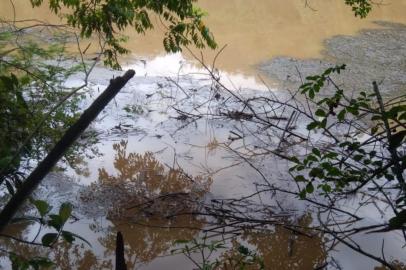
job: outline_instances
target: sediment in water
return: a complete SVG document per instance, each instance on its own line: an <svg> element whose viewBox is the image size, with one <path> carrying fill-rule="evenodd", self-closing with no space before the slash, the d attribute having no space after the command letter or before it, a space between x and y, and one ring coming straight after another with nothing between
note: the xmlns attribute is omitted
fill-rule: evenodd
<svg viewBox="0 0 406 270"><path fill-rule="evenodd" d="M329 67L337 65L346 64L346 70L340 75L334 75L333 78L338 85L347 91L355 92L372 90L372 81L376 81L380 83L380 87L383 93L390 95L397 95L406 89L406 25L386 22L375 22L382 28L365 30L361 31L355 36L336 36L324 41L325 48L322 59L300 59L282 56L266 61L258 65L258 69L272 79L280 83L285 88L296 90L307 76L320 74Z"/></svg>

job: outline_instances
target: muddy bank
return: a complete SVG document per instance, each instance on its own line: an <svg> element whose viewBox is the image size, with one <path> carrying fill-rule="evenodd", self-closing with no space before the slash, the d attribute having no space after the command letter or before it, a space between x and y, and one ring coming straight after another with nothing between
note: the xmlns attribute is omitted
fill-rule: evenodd
<svg viewBox="0 0 406 270"><path fill-rule="evenodd" d="M325 49L323 53L323 57L318 59L300 59L282 56L262 63L258 66L259 70L272 79L280 83L285 87L295 90L300 86L301 80L310 75L319 74L327 68L339 64L347 64L346 71L339 76L334 76L334 80L341 86L350 91L363 91L371 89L371 82L375 80L381 83L381 89L386 93L392 95L400 93L406 89L406 25L384 22L375 22L381 29L366 30L360 31L356 36L336 36L324 41Z"/></svg>

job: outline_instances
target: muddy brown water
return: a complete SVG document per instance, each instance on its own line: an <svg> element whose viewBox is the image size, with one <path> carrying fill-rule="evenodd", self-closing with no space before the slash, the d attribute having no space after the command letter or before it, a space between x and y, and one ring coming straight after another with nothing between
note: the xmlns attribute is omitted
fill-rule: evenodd
<svg viewBox="0 0 406 270"><path fill-rule="evenodd" d="M263 0L257 1L231 0L217 1L205 0L199 2L199 6L208 11L207 24L213 32L220 47L228 45L217 61L218 68L230 74L237 74L234 83L245 82L251 87L261 87L256 76L258 72L255 67L262 62L280 56L284 56L301 59L322 57L324 48L323 41L336 35L354 35L361 29L383 28L373 23L374 20L406 23L406 0L385 1L374 9L368 18L363 20L354 17L350 9L339 0L308 0L310 7L305 7L305 0ZM191 187L185 184L186 179L173 174L168 168L174 161L174 153L178 152L182 167L187 166L188 173L207 179L212 177L208 190L218 196L231 197L254 191L247 180L255 174L249 168L228 157L217 144L227 138L228 134L214 134L215 127L207 128L199 133L190 130L178 136L167 137L160 125L160 113L155 113L153 124L143 130L130 133L121 132L128 123L150 125L144 120L131 121L125 118L112 107L108 111L112 116L107 125L100 124L100 128L108 130L107 139L98 145L103 156L87 160L86 170L78 174L70 170L67 174L81 184L87 184L120 179L140 179L151 185L147 189L152 195L163 189L170 192L188 191ZM193 269L193 264L182 255L169 256L175 240L182 239L189 240L199 236L199 232L204 226L204 221L194 217L183 217L172 220L162 220L150 213L143 213L143 218L129 223L122 220L107 218L101 215L91 215L91 211L104 213L108 205L91 204L79 220L67 226L72 230L85 237L92 244L91 248L79 242L71 246L61 245L53 251L29 247L10 241L4 244L9 248L28 254L42 254L52 256L62 269L112 269L114 265L115 233L118 229L123 232L130 269ZM323 245L322 234L311 239L295 236L291 232L278 228L273 233L247 232L240 239L261 253L268 269L312 269L323 264L328 255ZM135 54L122 61L132 63L145 58L152 68L143 70L142 75L158 74L168 65L173 65L175 71L179 61L192 59L190 55L176 56L165 56L162 46L162 30L158 25L155 30L148 33L145 37L136 35L129 29L126 33L130 38L126 46ZM38 8L33 11L27 1L14 1L16 19L30 18L58 22L58 18L44 8ZM350 251L344 249L338 256L344 269L373 269L377 264L358 256L350 255ZM35 235L35 226L25 225L13 228L10 233L28 238ZM0 0L0 17L12 18L13 10L8 0ZM58 200L80 200L76 197L79 188L71 191L65 186L66 196L61 196ZM149 89L163 82L153 79L137 82L136 85ZM149 150L158 159L146 159L143 154ZM303 216L300 221L307 225L312 223L310 216ZM212 59L215 53L204 51L205 59ZM94 85L99 86L105 84L94 78ZM119 144L124 140L126 149L120 149ZM286 168L282 165L274 167L275 171ZM136 94L126 96L138 101ZM108 78L112 73L101 73ZM172 185L165 185L165 181L170 181ZM397 255L402 252L391 249ZM156 205L157 211L164 206ZM371 245L380 245L373 241ZM7 262L3 261L6 268Z"/></svg>
<svg viewBox="0 0 406 270"><path fill-rule="evenodd" d="M355 18L349 6L344 5L344 1L338 0L262 0L253 2L241 0L231 0L223 1L201 0L198 5L209 12L205 22L214 34L220 47L228 45L218 62L219 68L232 72L242 71L251 74L255 73L253 67L262 61L278 56L290 56L296 58L312 58L320 56L323 49L322 41L336 35L355 35L360 29L371 28L380 28L373 21L386 21L406 23L404 12L406 8L406 0L386 0L376 6L366 19ZM163 28L157 23L154 31L150 31L144 36L136 35L130 28L126 33L130 38L126 46L134 53L140 56L153 56L165 53L162 44ZM28 1L14 1L16 20L30 18L43 20L51 22L59 22L59 19L45 8L32 9ZM0 17L12 19L13 9L8 0L0 0ZM205 51L208 60L215 54ZM152 17L152 22L157 22L157 19Z"/></svg>

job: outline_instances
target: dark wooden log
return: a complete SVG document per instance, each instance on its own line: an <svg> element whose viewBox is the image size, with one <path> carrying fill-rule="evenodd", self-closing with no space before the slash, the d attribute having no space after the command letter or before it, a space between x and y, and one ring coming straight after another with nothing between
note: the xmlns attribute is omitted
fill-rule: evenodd
<svg viewBox="0 0 406 270"><path fill-rule="evenodd" d="M32 193L42 180L56 164L66 151L89 125L115 96L135 74L134 70L129 70L122 76L111 80L109 85L106 89L84 112L75 124L70 127L45 158L34 170L27 178L3 209L0 214L0 233L10 221L23 203Z"/></svg>
<svg viewBox="0 0 406 270"><path fill-rule="evenodd" d="M120 231L118 233L117 231L116 242L116 270L127 270L127 267L125 262L124 249L124 240L122 235Z"/></svg>

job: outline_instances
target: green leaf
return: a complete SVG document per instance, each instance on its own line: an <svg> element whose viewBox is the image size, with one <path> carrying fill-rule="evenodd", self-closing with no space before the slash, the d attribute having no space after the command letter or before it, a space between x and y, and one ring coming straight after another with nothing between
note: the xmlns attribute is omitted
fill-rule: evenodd
<svg viewBox="0 0 406 270"><path fill-rule="evenodd" d="M336 167L331 167L329 171L328 170L328 175L335 176L339 176L341 173L341 171Z"/></svg>
<svg viewBox="0 0 406 270"><path fill-rule="evenodd" d="M389 220L389 228L392 229L399 229L403 227L403 226L406 222L406 210L403 210L400 212L394 217Z"/></svg>
<svg viewBox="0 0 406 270"><path fill-rule="evenodd" d="M300 164L300 162L298 158L294 156L292 156L291 158L290 156L290 161L291 161L297 164Z"/></svg>
<svg viewBox="0 0 406 270"><path fill-rule="evenodd" d="M58 236L58 234L56 233L48 233L43 236L41 241L44 246L49 246L57 240Z"/></svg>
<svg viewBox="0 0 406 270"><path fill-rule="evenodd" d="M59 215L50 215L50 220L48 221L48 225L54 228L58 231L60 231L62 228L64 224L63 220L62 219Z"/></svg>
<svg viewBox="0 0 406 270"><path fill-rule="evenodd" d="M309 94L309 98L312 99L314 99L315 95L315 93L313 89L310 89L308 93Z"/></svg>
<svg viewBox="0 0 406 270"><path fill-rule="evenodd" d="M306 186L306 192L309 193L309 194L314 192L314 187L312 183L310 181Z"/></svg>
<svg viewBox="0 0 406 270"><path fill-rule="evenodd" d="M359 114L359 112L356 106L350 107L350 106L346 108L347 112L348 112L354 115L354 116L358 116Z"/></svg>
<svg viewBox="0 0 406 270"><path fill-rule="evenodd" d="M398 148L402 143L406 135L406 130L403 130L399 132L395 134L394 133L391 137L390 142L391 147L396 148Z"/></svg>
<svg viewBox="0 0 406 270"><path fill-rule="evenodd" d="M296 175L298 176L294 176L296 177L294 178L296 182L306 182L307 181L305 177L302 175Z"/></svg>
<svg viewBox="0 0 406 270"><path fill-rule="evenodd" d="M306 80L313 81L317 81L320 77L321 76L315 75L313 76L308 76L307 75Z"/></svg>
<svg viewBox="0 0 406 270"><path fill-rule="evenodd" d="M309 175L311 177L316 178L316 177L321 179L322 178L324 177L324 171L320 168L315 167L310 170Z"/></svg>
<svg viewBox="0 0 406 270"><path fill-rule="evenodd" d="M386 175L385 173L385 178L389 181L393 181L395 179L394 175L393 175L389 173L387 173Z"/></svg>
<svg viewBox="0 0 406 270"><path fill-rule="evenodd" d="M327 122L327 118L326 118L322 120L319 126L322 128L326 128Z"/></svg>
<svg viewBox="0 0 406 270"><path fill-rule="evenodd" d="M353 159L356 161L359 161L365 156L361 155L356 155L352 157L354 158Z"/></svg>
<svg viewBox="0 0 406 270"><path fill-rule="evenodd" d="M406 112L404 113L402 113L398 118L398 120L406 120Z"/></svg>
<svg viewBox="0 0 406 270"><path fill-rule="evenodd" d="M71 215L72 211L72 205L69 203L64 203L60 206L59 215L63 224L68 220Z"/></svg>
<svg viewBox="0 0 406 270"><path fill-rule="evenodd" d="M319 122L315 121L316 122L313 122L307 125L307 130L309 130L309 131L314 129L318 127L319 126Z"/></svg>
<svg viewBox="0 0 406 270"><path fill-rule="evenodd" d="M239 253L246 256L249 254L249 249L246 247L242 245L241 244L238 248Z"/></svg>
<svg viewBox="0 0 406 270"><path fill-rule="evenodd" d="M72 243L75 239L71 232L67 231L62 231L62 234L61 234L64 240L68 242L68 243Z"/></svg>
<svg viewBox="0 0 406 270"><path fill-rule="evenodd" d="M40 200L37 200L33 201L34 206L36 207L41 217L43 217L51 211L52 207L46 201Z"/></svg>
<svg viewBox="0 0 406 270"><path fill-rule="evenodd" d="M325 117L326 115L325 111L321 109L317 109L319 110L316 110L315 115L321 117Z"/></svg>
<svg viewBox="0 0 406 270"><path fill-rule="evenodd" d="M317 156L316 156L312 154L311 154L305 159L304 163L307 164L310 162L308 161L312 161L317 162L318 160Z"/></svg>
<svg viewBox="0 0 406 270"><path fill-rule="evenodd" d="M333 159L337 157L338 155L338 154L334 152L330 152L324 155L325 160L326 159Z"/></svg>
<svg viewBox="0 0 406 270"><path fill-rule="evenodd" d="M339 121L343 121L345 118L346 110L344 109L342 110L338 113L337 118Z"/></svg>
<svg viewBox="0 0 406 270"><path fill-rule="evenodd" d="M185 244L191 242L189 240L181 239L177 239L179 240L175 240L174 243L175 244Z"/></svg>
<svg viewBox="0 0 406 270"><path fill-rule="evenodd" d="M322 190L326 193L330 193L331 191L332 190L330 185L326 184L325 184L321 186Z"/></svg>
<svg viewBox="0 0 406 270"><path fill-rule="evenodd" d="M296 168L297 171L301 171L305 169L306 168L302 165L298 165Z"/></svg>
<svg viewBox="0 0 406 270"><path fill-rule="evenodd" d="M317 148L313 148L312 151L312 153L319 157L321 157L321 154L319 149Z"/></svg>
<svg viewBox="0 0 406 270"><path fill-rule="evenodd" d="M299 198L301 199L305 199L306 197L306 190L304 189L300 191L299 194Z"/></svg>

